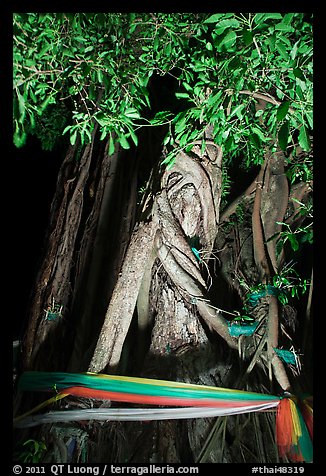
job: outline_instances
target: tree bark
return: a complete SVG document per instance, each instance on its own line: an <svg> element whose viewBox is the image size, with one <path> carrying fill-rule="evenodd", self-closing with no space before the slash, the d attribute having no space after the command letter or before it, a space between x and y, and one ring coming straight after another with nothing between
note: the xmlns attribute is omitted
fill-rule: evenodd
<svg viewBox="0 0 326 476"><path fill-rule="evenodd" d="M130 166L131 161L122 167L121 150L109 158L106 148L101 159L94 163L91 148L86 149L79 164L74 164L71 150L60 174L58 193L53 205L53 219L48 251L39 278L35 302L26 341L26 368L52 369L49 360L40 360L50 347L54 370L83 371L118 373L232 388L260 389L260 383L266 380L265 370L269 371L272 391L274 378L282 390L290 390L288 374L274 350L282 340L281 315L276 296L266 296L251 312L260 326L253 336L237 338L231 336L228 325L233 312L244 304L248 289L263 282L267 283L279 271L283 258L276 253L276 240L270 239L281 230L277 222L296 215L295 202L290 211L289 197L304 197L306 192L298 188L289 192L281 156L268 156L256 180L249 185L243 195L227 208L220 217L222 181L222 153L220 148L211 142L208 135L207 149L203 155L196 143L190 153L179 153L172 168L164 172L158 185L145 196L135 220L135 203L138 165ZM247 462L255 450L255 442L248 438L250 431L268 422L263 417L244 417L241 432L232 418L215 420L210 418L176 421L93 424L90 462L147 463L233 462L238 460L238 439L243 438L248 449ZM63 320L40 322L41 310L52 297L63 306ZM56 355L62 349L64 337L68 343L69 360ZM220 269L217 273L210 263L210 257L218 257ZM123 182L123 197L117 206L116 198L122 191L118 184ZM67 326L75 327L72 336L67 340ZM243 219L237 218L239 204L243 210ZM119 222L114 213L114 207L122 216ZM62 334L50 332L56 325ZM61 339L55 348L55 337L60 335ZM228 306L224 306L226 297L230 297Z"/></svg>
<svg viewBox="0 0 326 476"><path fill-rule="evenodd" d="M53 228L47 241L46 255L38 276L34 300L29 319L23 349L24 353L23 360L26 369L42 366L44 362L41 356L37 356L41 348L47 357L51 361L50 355L57 352L52 346L61 347L65 324L64 318L69 313L67 308L71 294L71 274L76 241L82 214L84 198L83 196L89 173L95 134L94 131L92 143L86 146L80 161L74 161L74 150L70 148L63 164L58 183L58 195L63 197L59 200L55 198L52 210L53 219L51 224ZM52 320L47 319L45 313L54 303L63 308L61 315ZM64 366L63 360L57 354L55 360L56 368ZM51 335L52 345L48 344ZM46 369L48 360L46 359Z"/></svg>

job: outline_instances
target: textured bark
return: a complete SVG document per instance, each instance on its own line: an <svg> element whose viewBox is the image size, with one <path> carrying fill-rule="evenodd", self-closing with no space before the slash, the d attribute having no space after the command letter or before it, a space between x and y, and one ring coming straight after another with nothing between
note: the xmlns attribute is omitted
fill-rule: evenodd
<svg viewBox="0 0 326 476"><path fill-rule="evenodd" d="M93 142L85 148L80 161L73 163L73 152L70 148L63 166L58 187L58 193L63 195L57 211L53 213L55 217L52 222L54 228L48 239L46 255L37 280L35 296L24 341L24 368L32 368L41 346L49 357L51 346L46 345L47 349L45 350L45 344L51 334L52 341L55 335L59 342L59 334L62 339L64 322L61 317L51 321L45 319L45 311L53 301L62 307L62 318L67 312L67 306L71 293L71 271L73 264L73 257L75 250L75 246L83 209L83 196L88 176L92 156ZM41 367L46 364L41 356L36 364ZM67 178L67 170L73 175ZM61 365L60 360L56 362L57 367ZM95 131L93 135L94 141Z"/></svg>
<svg viewBox="0 0 326 476"><path fill-rule="evenodd" d="M262 222L261 215L262 195L262 191L264 184L266 168L267 168L267 158L261 168L260 172L257 178L255 198L254 201L252 215L252 225L255 263L258 269L260 274L260 278L261 282L266 282L266 281L270 275L270 271L265 250L263 227Z"/></svg>
<svg viewBox="0 0 326 476"><path fill-rule="evenodd" d="M290 195L287 179L284 173L284 160L282 153L267 156L256 180L257 186L253 204L250 197L251 184L243 195L242 208L242 220L237 219L230 232L227 227L227 222L237 215L238 198L236 202L237 206L231 203L222 215L225 221L224 232L222 227L217 242L217 248L221 249L219 257L222 264L221 269L222 274L226 279L230 287L236 290L243 303L249 289L258 284L265 283L271 283L273 275L279 271L284 258L284 251L277 257L276 252L276 244L281 227L277 222L285 221L291 207L291 196L296 196L299 192L295 192L297 185L292 188ZM246 355L250 363L247 368L246 375L250 373L257 364L268 369L271 382L274 377L283 390L289 390L291 385L284 364L275 353L274 349L279 347L285 334L281 333L281 315L279 302L275 296L269 296L261 301L261 305L251 309L251 315L258 321L262 323L262 332L257 332L251 337L246 338ZM247 229L247 216L251 209L252 219L252 230ZM231 232L234 236L230 240Z"/></svg>
<svg viewBox="0 0 326 476"><path fill-rule="evenodd" d="M146 224L142 224L132 235L130 244L128 248L118 281L112 295L102 328L88 371L93 372L100 372L108 366L111 372L115 370L120 360L122 349L132 318L136 304L139 291L144 273L144 265L150 257L157 225L153 221Z"/></svg>
<svg viewBox="0 0 326 476"><path fill-rule="evenodd" d="M163 174L161 182L144 196L140 209L138 223L131 234L135 219L136 168L123 174L117 174L117 157L104 157L96 173L84 157L85 170L74 169L71 163L62 173L62 186L57 198L49 260L44 263L42 279L50 279L54 260L63 259L62 252L73 247L75 252L66 254L69 263L62 263L62 269L73 270L74 278L68 299L75 298L71 301L72 325L75 329L74 351L70 361L69 371L118 372L126 374L232 388L246 388L260 391L266 388L266 369L281 388L290 390L288 374L274 350L282 341L281 314L276 296L265 296L251 312L260 326L253 336L235 338L230 336L226 314L220 309L232 312L242 307L249 288L269 280L280 267L281 257L275 254L276 240L267 240L280 230L275 221L299 219L295 202L291 204L291 197L307 197L309 192L293 187L288 201L284 170L280 156L268 158L256 180L250 184L242 195L224 211L220 219L222 152L208 139L206 152L202 154L197 143L189 154L180 153L173 167ZM153 422L87 423L89 439L89 462L144 463L241 462L257 462L254 454L256 442L252 436L269 429L263 426L271 415L243 416L235 418ZM85 211L79 215L69 215L76 234L67 236L68 223L68 204L72 197L75 207ZM118 176L122 183L124 174L128 178L124 202L117 207L116 197L122 190L114 189ZM52 296L51 288L39 288L38 309ZM38 335L37 318L31 324L30 349ZM101 403L70 399L68 406L102 405ZM115 206L123 216L117 226L110 211ZM266 450L265 461L272 462L277 459L272 450ZM220 268L216 277L209 260L212 256ZM59 290L67 290L60 276L54 281ZM86 193L94 193L92 206L85 202ZM55 444L63 455L66 449L57 439ZM123 237L112 249L113 235ZM196 257L192 249L194 241L201 258ZM66 321L57 321L46 325L63 326ZM111 249L115 258L110 261L105 256ZM237 216L239 206L243 208L243 217ZM84 187L85 194L81 198L79 185ZM54 370L59 370L57 359ZM45 369L50 370L48 360Z"/></svg>
<svg viewBox="0 0 326 476"><path fill-rule="evenodd" d="M208 257L213 247L218 225L221 175L218 163L221 159L219 148L212 146L211 156L205 159L193 154L180 154L171 170L166 172L162 179L162 191L157 195L153 209L153 220L157 225L153 250L148 262L147 270L151 269L151 281L149 286L148 274L144 274L138 297L138 309L145 316L144 308L149 313L145 321L150 335L148 349L140 349L138 340L137 355L141 351L146 354L141 374L148 377L197 383L207 385L230 386L231 368L218 356L229 347L236 348L238 342L230 336L225 319L211 307L204 272L206 268L196 258L191 248L189 239L198 237L200 247ZM125 456L129 463L188 463L196 460L211 429L212 419L196 419L182 422L176 421L146 423L145 427L139 423L131 424L134 437L130 437L130 425L120 425L126 451ZM214 449L207 456L208 461L218 461L218 449ZM143 293L149 287L149 300L144 303ZM131 348L130 359L136 358ZM141 338L141 344L145 346L146 340ZM147 443L138 445L139 440Z"/></svg>
<svg viewBox="0 0 326 476"><path fill-rule="evenodd" d="M133 236L125 259L125 263L113 294L93 357L89 366L89 371L100 372L108 365L112 371L117 367L135 308L138 301L139 321L143 327L148 320L146 316L148 304L143 291L149 289L149 273L152 268L156 253L170 278L188 302L198 302L197 306L202 318L210 328L215 330L228 342L231 347L236 348L236 341L230 337L225 319L208 307L205 282L202 277L198 262L190 247L189 238L198 237L201 246L209 253L212 249L217 229L220 192L216 193L220 188L221 174L216 173L221 166L221 151L216 145L206 158L191 157L182 153L177 158L175 165L171 171L164 174L162 181L162 192L158 194L153 209L153 221L148 224L141 224ZM131 289L131 278L134 282Z"/></svg>
<svg viewBox="0 0 326 476"><path fill-rule="evenodd" d="M108 234L110 224L108 219L111 210L115 184L118 171L119 150L109 157L108 148L109 144L107 142L104 153L101 166L96 168L100 176L97 181L92 182L89 192L94 200L92 210L87 220L85 227L85 232L80 246L79 257L76 270L77 278L74 284L74 289L73 298L71 306L73 315L78 315L78 325L76 329L73 349L68 368L69 371L75 372L79 370L84 371L87 367L84 357L85 350L89 345L89 340L95 326L94 310L98 296L98 290L101 284L101 270L104 256L107 248Z"/></svg>
<svg viewBox="0 0 326 476"><path fill-rule="evenodd" d="M284 171L284 157L283 153L274 153L269 159L265 176L264 185L262 191L261 204L261 216L264 233L264 238L266 243L267 251L273 273L278 274L278 262L276 254L276 239L282 228L281 221L282 223L288 206L289 198L289 190L288 181Z"/></svg>

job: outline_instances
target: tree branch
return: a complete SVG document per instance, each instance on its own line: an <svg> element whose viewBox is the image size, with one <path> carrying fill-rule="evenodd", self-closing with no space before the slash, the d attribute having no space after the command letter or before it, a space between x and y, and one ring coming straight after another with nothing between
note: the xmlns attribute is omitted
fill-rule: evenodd
<svg viewBox="0 0 326 476"><path fill-rule="evenodd" d="M239 94L242 94L250 96L256 99L262 100L272 104L276 105L280 106L279 105L283 102L276 99L272 96L266 94L255 92L254 92L247 90L243 90L239 91ZM289 113L290 111L292 113L296 111L293 108L289 107Z"/></svg>

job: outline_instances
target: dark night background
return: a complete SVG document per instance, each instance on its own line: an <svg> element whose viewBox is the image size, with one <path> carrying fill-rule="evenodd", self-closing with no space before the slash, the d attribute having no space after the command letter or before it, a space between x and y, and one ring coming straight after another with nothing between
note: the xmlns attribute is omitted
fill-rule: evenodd
<svg viewBox="0 0 326 476"><path fill-rule="evenodd" d="M28 306L30 301L36 276L44 252L44 240L49 218L50 207L55 190L58 170L63 159L63 150L57 149L50 152L41 149L39 140L33 137L29 137L25 146L19 149L12 145L10 189L10 194L12 198L9 211L11 224L11 231L9 235L9 246L12 251L14 264L11 270L12 276L11 282L7 284L12 294L10 309L13 329L12 334L13 340L21 338L24 326L26 322Z"/></svg>

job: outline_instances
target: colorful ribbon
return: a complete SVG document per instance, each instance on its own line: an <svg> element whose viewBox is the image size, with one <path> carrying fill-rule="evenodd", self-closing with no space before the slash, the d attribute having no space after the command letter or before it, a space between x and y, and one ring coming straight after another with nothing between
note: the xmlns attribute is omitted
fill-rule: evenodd
<svg viewBox="0 0 326 476"><path fill-rule="evenodd" d="M280 457L284 458L286 457L293 462L302 462L300 461L312 462L313 457L312 438L312 433L310 435L306 424L302 414L293 398L282 398L277 408L276 425L276 440ZM312 416L312 408L310 408L311 414Z"/></svg>
<svg viewBox="0 0 326 476"><path fill-rule="evenodd" d="M94 420L105 421L153 421L171 419L203 418L234 415L259 411L263 411L275 408L275 402L255 405L244 407L232 407L228 409L223 408L197 407L165 408L96 408L59 411L51 411L44 414L40 414L33 416L26 416L25 418L14 423L14 426L18 428L32 427L42 424L58 422Z"/></svg>
<svg viewBox="0 0 326 476"><path fill-rule="evenodd" d="M80 419L119 420L149 420L212 417L276 409L276 439L281 457L296 461L312 462L312 406L307 399L301 404L302 413L295 400L290 394L282 397L253 392L162 380L91 373L35 372L24 372L18 382L18 389L22 391L57 391L56 395L35 408L14 420L14 426L19 427L32 426L50 421L75 421ZM31 414L67 395L97 399L142 404L178 407L185 408L177 408L121 409L117 408L50 412L46 414L31 417Z"/></svg>

